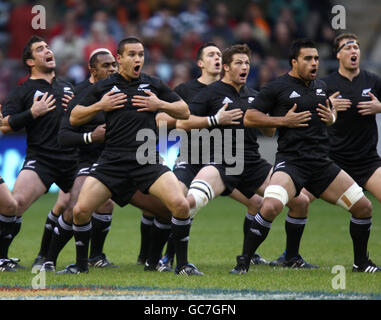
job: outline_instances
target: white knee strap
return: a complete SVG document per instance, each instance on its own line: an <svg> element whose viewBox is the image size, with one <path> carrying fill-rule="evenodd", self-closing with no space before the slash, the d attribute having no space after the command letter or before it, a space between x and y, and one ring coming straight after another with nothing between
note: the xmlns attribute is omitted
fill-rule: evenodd
<svg viewBox="0 0 381 320"><path fill-rule="evenodd" d="M190 194L192 195L194 199L196 204L195 207L190 209L190 218L193 218L200 209L208 203L208 201L212 200L214 197L214 193L212 188L206 181L202 180L194 180L191 184L189 188L188 195Z"/></svg>
<svg viewBox="0 0 381 320"><path fill-rule="evenodd" d="M288 198L288 193L285 188L279 185L269 185L265 190L264 194L264 198L274 198L282 202L283 206L284 206L288 203L289 197Z"/></svg>
<svg viewBox="0 0 381 320"><path fill-rule="evenodd" d="M343 208L347 210L350 210L352 206L364 196L363 190L356 182L345 191L337 201L336 204Z"/></svg>

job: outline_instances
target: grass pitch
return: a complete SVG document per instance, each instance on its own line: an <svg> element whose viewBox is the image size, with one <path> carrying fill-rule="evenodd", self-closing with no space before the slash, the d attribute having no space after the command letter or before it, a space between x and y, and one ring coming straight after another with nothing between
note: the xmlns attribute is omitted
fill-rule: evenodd
<svg viewBox="0 0 381 320"><path fill-rule="evenodd" d="M66 294L84 297L103 289L115 296L115 290L129 291L125 297L129 295L138 299L144 299L155 291L167 296L177 298L198 297L202 299L219 296L240 299L266 299L271 296L275 299L328 299L332 298L345 299L381 299L381 274L362 274L352 273L353 251L349 230L350 215L342 209L319 200L311 203L308 220L302 240L300 251L304 259L311 263L319 265L319 270L295 270L265 266L251 266L249 273L241 276L230 275L229 271L235 266L235 256L241 253L243 237L243 222L246 211L244 206L226 197L220 197L214 200L199 212L192 225L189 246L189 260L205 273L205 277L186 277L176 276L172 273L145 272L136 262L140 244L140 225L141 211L135 207L115 208L110 232L106 240L104 251L109 260L121 266L116 269L90 269L89 274L71 275L46 274L45 282L47 291L31 290L36 274L31 273L31 265L38 252L46 216L55 203L56 195L48 193L38 200L24 215L21 231L10 247L9 256L21 258L21 263L28 269L12 273L0 273L0 298L19 298L25 296L54 296L60 290L66 290ZM286 213L286 208L274 222L268 237L257 251L267 260L276 259L285 249L285 237L284 224ZM381 265L381 206L372 196L368 195L374 206L372 230L368 246L370 257L376 264ZM75 247L73 238L63 250L58 259L57 270L61 270L67 265L75 262ZM336 288L332 285L337 282L336 274L331 271L335 265L344 266L345 274L341 273L341 288ZM50 294L48 289L55 289Z"/></svg>

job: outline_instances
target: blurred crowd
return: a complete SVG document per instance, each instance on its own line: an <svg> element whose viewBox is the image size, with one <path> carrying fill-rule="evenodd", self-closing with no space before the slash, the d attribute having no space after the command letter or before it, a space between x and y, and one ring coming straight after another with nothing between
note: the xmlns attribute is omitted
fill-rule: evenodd
<svg viewBox="0 0 381 320"><path fill-rule="evenodd" d="M201 44L208 41L215 42L221 49L236 43L247 43L252 51L252 66L247 85L257 89L261 88L265 83L288 70L287 56L290 43L297 37L310 37L318 43L321 59L334 59L331 47L335 34L330 25L330 13L332 5L329 0L273 0L269 1L251 0L218 1L184 0L99 0L10 1L0 0L0 104L11 89L27 75L21 64L21 55L23 47L31 35L36 34L45 37L55 54L57 65L57 75L76 84L88 77L87 63L90 52L95 48L106 47L116 54L118 41L128 36L138 36L146 45L146 60L144 72L160 77L172 87L193 77L197 77L199 71L195 63L196 51ZM33 18L32 7L37 4L43 5L46 9L46 29L33 30L31 22ZM331 70L324 69L323 73Z"/></svg>

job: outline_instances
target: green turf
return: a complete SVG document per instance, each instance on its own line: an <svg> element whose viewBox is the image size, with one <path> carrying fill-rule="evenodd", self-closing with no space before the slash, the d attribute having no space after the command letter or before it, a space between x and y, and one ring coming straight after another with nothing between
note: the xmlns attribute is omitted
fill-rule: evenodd
<svg viewBox="0 0 381 320"><path fill-rule="evenodd" d="M241 276L230 275L229 271L234 267L236 255L241 253L243 236L242 232L245 207L228 198L220 196L199 212L193 223L189 245L189 260L205 273L205 277L186 277L176 276L172 273L144 272L143 267L136 264L140 243L140 210L130 206L115 209L111 230L106 241L105 252L110 260L122 267L118 269L91 269L88 275L63 275L47 274L46 287L87 286L123 287L130 286L166 288L212 289L303 292L352 293L381 294L381 274L355 274L351 272L353 257L352 243L349 233L349 214L342 209L317 200L310 207L309 216L302 242L300 252L307 261L320 266L318 270L294 270L264 266L251 267L248 274ZM44 223L48 212L54 204L56 196L49 194L39 199L24 215L21 231L9 250L9 256L21 258L21 263L29 268L15 273L0 273L0 286L13 287L31 287L33 278L30 267L38 251ZM258 251L264 258L270 260L276 258L281 254L285 246L284 222L286 209L273 223L270 234ZM371 197L374 208L373 225L369 245L370 256L375 263L381 264L381 234L380 230L381 220L381 205ZM75 242L71 240L61 253L58 260L57 270L61 270L67 265L75 261ZM334 275L331 268L336 265L343 265L346 270L346 289L337 291L331 287Z"/></svg>

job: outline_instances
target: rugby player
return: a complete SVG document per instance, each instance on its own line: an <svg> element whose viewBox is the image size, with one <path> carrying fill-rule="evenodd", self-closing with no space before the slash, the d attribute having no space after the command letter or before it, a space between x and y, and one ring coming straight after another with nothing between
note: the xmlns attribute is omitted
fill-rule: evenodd
<svg viewBox="0 0 381 320"><path fill-rule="evenodd" d="M351 213L350 229L354 250L354 264L358 266L358 271L375 270L380 270L369 258L367 254L367 245L370 231L372 212L371 202L367 199L359 185L343 170L329 158L329 149L328 126L334 122L334 113L329 106L325 82L316 79L319 62L318 52L313 41L306 39L301 39L293 42L290 50L289 61L291 68L290 72L276 79L265 86L260 92L243 119L246 127L279 127L278 148L274 168L269 185L265 190L263 204L252 225L249 232L243 254L237 257L237 265L233 270L237 273L246 273L250 267L249 258L265 240L270 230L272 222L282 210L285 205L299 194L304 186L314 197L322 199L332 204L338 205ZM290 257L290 263L297 263L300 256ZM288 122L287 117L294 120ZM286 260L290 253L286 252Z"/></svg>

